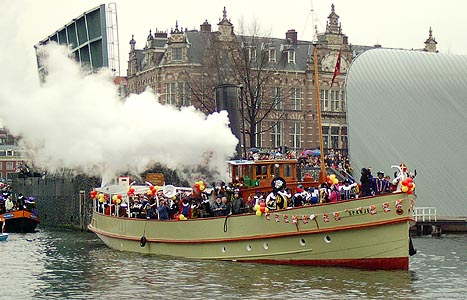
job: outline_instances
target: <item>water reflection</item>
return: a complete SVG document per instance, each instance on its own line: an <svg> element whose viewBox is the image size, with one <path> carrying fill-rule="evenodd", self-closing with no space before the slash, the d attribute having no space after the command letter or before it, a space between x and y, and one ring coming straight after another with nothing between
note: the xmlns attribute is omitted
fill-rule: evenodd
<svg viewBox="0 0 467 300"><path fill-rule="evenodd" d="M157 299L171 297L197 299L335 299L465 299L467 292L465 281L467 255L465 251L467 244L465 236L447 236L440 239L418 238L413 241L420 252L410 262L410 271L373 271L339 268L283 266L210 261L199 261L149 256L112 250L104 246L93 234L59 230L48 229L34 234L12 235L7 242L0 244L0 254L9 258L3 262L3 284L7 289L0 293L0 299L117 299L132 298Z"/></svg>

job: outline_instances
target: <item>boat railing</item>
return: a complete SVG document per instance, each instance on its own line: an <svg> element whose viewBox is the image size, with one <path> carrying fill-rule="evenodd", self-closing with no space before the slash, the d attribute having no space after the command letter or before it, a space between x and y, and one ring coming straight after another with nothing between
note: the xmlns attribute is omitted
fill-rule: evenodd
<svg viewBox="0 0 467 300"><path fill-rule="evenodd" d="M415 221L423 221L421 222L430 221L437 221L437 211L436 207L417 207L414 209L414 213Z"/></svg>

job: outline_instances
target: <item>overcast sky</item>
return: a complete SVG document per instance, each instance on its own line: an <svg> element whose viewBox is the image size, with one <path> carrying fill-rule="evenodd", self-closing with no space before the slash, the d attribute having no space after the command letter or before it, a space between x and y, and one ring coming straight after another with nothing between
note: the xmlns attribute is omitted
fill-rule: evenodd
<svg viewBox="0 0 467 300"><path fill-rule="evenodd" d="M191 0L165 1L114 0L117 5L121 60L121 72L126 74L129 46L129 41L134 33L137 48L143 48L149 29L155 30L170 31L178 20L179 27L191 29L199 29L199 25L206 20L213 25L213 30L217 30L217 24L222 15L223 7L226 7L228 17L237 29L242 22L246 25L251 24L256 20L266 35L279 38L284 37L287 30L296 29L299 39L311 40L313 35L313 26L317 24L319 33L324 31L327 19L331 9L331 4L335 5L336 12L340 17L343 33L347 35L350 43L361 45L373 45L378 43L385 47L391 47L413 49L423 48L430 26L438 43L439 52L457 54L467 54L467 40L463 35L467 30L467 22L459 15L467 10L467 1L451 0L393 0L389 1L359 0L289 0L285 2L240 0L205 0L195 1ZM18 7L19 26L23 27L18 38L28 40L29 46L28 50L33 53L33 45L84 12L106 2L99 0L75 0L71 1L53 0L36 1L32 0L10 1L10 5ZM9 27L2 27L0 31L14 29ZM1 10L0 15L5 14L9 10Z"/></svg>

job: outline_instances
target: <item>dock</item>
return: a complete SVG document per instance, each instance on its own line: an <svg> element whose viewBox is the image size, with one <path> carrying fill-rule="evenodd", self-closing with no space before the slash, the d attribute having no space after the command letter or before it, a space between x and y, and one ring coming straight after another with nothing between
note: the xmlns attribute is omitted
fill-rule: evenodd
<svg viewBox="0 0 467 300"><path fill-rule="evenodd" d="M438 216L437 211L435 207L416 207L414 211L415 222L416 221L415 225L410 228L412 234L418 236L427 235L431 235L437 237L444 233L461 234L467 233L467 217L463 216Z"/></svg>

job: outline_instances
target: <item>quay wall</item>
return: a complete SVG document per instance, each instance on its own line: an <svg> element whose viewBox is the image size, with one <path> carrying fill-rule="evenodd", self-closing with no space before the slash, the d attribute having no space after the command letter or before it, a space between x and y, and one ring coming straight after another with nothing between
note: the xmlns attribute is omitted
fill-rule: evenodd
<svg viewBox="0 0 467 300"><path fill-rule="evenodd" d="M79 176L71 178L48 177L44 178L38 177L14 178L12 182L14 197L21 193L26 197L32 196L36 197L36 205L40 221L40 225L58 227L64 227L85 230L91 219L92 211L92 202L89 196L92 189L100 183L97 179Z"/></svg>

